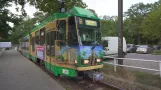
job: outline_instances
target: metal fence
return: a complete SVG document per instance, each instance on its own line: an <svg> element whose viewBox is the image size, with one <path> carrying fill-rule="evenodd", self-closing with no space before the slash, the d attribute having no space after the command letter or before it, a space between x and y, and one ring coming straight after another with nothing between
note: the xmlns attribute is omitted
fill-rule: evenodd
<svg viewBox="0 0 161 90"><path fill-rule="evenodd" d="M161 78L161 60L150 60L140 59L126 58L118 58L114 57L104 56L105 58L109 58L113 59L113 63L105 62L108 64L110 64L114 66L114 70L116 73L116 67L119 66L125 67L138 69L147 70L159 72ZM123 65L117 64L117 60L129 60L136 61L149 62L153 62L158 63L159 67L159 71L158 69L153 69L149 68L139 67L127 65Z"/></svg>

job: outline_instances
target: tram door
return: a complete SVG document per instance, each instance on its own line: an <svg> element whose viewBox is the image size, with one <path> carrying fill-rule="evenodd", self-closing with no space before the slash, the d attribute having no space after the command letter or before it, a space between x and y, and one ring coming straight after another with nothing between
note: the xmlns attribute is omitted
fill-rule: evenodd
<svg viewBox="0 0 161 90"><path fill-rule="evenodd" d="M54 44L55 46L56 32L55 31L48 31L46 34L46 64L45 64L48 70L52 71L51 68L51 66L54 62L55 48Z"/></svg>

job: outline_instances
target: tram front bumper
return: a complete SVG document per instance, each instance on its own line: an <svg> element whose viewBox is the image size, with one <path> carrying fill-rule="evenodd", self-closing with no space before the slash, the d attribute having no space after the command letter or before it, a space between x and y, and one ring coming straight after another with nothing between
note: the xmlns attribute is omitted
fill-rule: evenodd
<svg viewBox="0 0 161 90"><path fill-rule="evenodd" d="M84 67L77 67L77 70L80 71L84 71L89 70L98 69L103 67L103 64L99 65L92 66Z"/></svg>

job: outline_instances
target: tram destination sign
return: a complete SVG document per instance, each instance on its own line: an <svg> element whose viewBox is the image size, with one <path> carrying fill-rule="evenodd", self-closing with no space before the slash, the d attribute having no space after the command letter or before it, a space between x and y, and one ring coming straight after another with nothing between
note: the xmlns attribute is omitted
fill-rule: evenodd
<svg viewBox="0 0 161 90"><path fill-rule="evenodd" d="M85 20L85 24L88 26L97 26L97 21L91 20Z"/></svg>

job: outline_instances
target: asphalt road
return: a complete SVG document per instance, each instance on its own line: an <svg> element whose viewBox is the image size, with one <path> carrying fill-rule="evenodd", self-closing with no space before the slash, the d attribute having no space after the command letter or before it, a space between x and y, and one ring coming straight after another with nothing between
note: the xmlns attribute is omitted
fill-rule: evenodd
<svg viewBox="0 0 161 90"><path fill-rule="evenodd" d="M150 62L138 61L128 60L124 60L124 65L126 65L140 67L146 68L155 69L159 70L159 63L154 62ZM161 60L161 55L157 55L145 54L129 53L128 53L126 57L127 58L138 59L153 60ZM130 69L139 71L144 72L150 73L153 74L158 74L158 72L156 71L144 70L140 69L136 69L128 68ZM113 63L113 60L109 60L105 61L108 62Z"/></svg>
<svg viewBox="0 0 161 90"><path fill-rule="evenodd" d="M146 54L142 54L132 53L128 53L126 57L127 58L133 58L140 59L153 60L161 60L161 55L156 55Z"/></svg>

